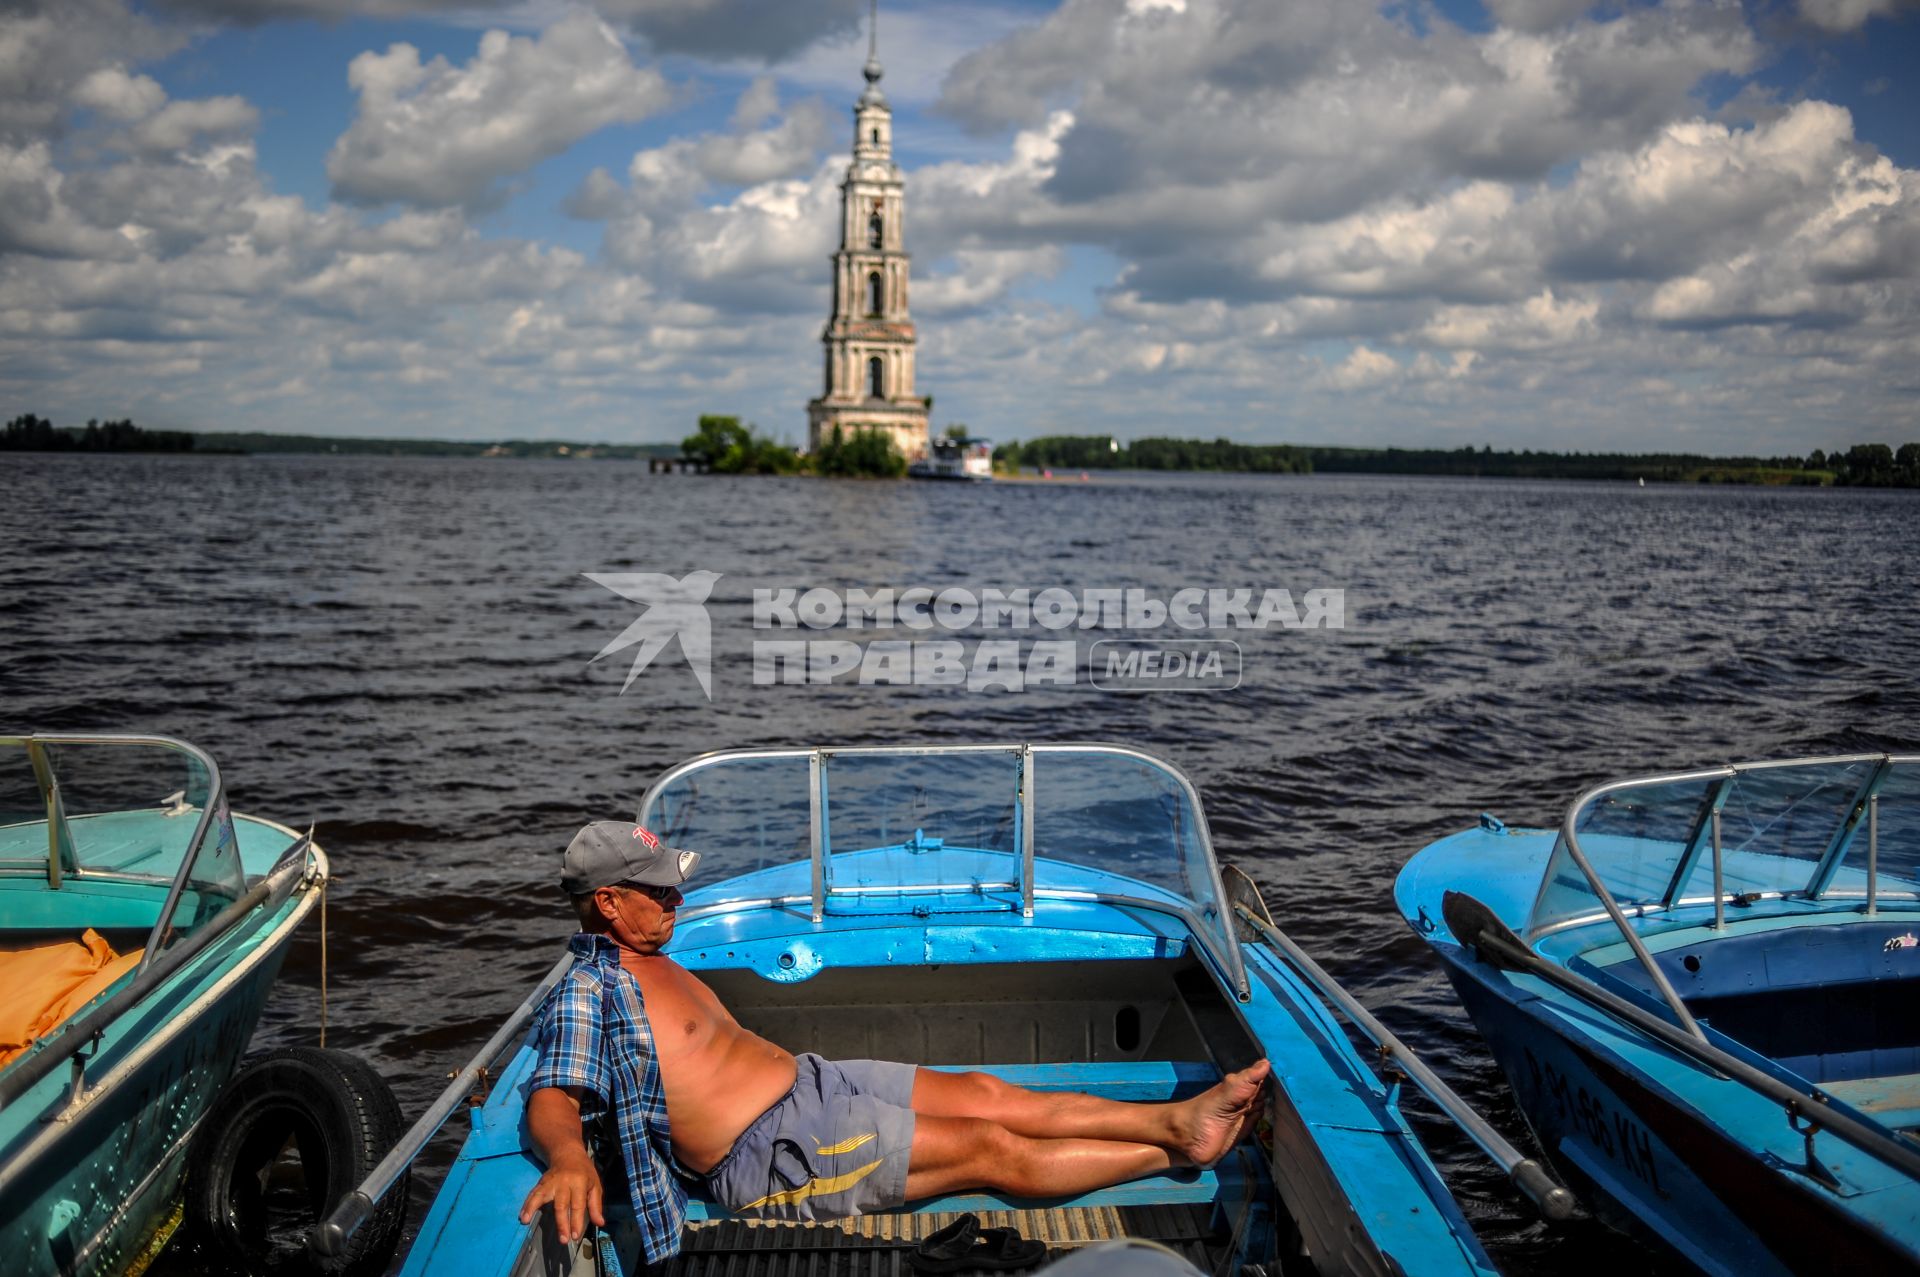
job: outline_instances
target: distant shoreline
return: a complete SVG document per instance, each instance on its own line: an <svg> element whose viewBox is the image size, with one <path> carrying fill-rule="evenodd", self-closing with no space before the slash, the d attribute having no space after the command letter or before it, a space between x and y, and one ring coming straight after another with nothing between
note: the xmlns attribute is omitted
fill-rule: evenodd
<svg viewBox="0 0 1920 1277"><path fill-rule="evenodd" d="M1634 482L1695 485L1920 487L1920 444L1860 445L1828 455L1817 449L1806 458L1716 457L1690 454L1566 453L1527 450L1367 448L1150 438L1121 445L1106 436L1050 436L996 450L996 477L1013 482L1080 482L1102 472L1348 474ZM682 444L518 440L474 441L237 432L148 431L124 421L64 430L30 414L10 422L0 440L0 452L102 455L357 455L589 461L678 461L686 456Z"/></svg>

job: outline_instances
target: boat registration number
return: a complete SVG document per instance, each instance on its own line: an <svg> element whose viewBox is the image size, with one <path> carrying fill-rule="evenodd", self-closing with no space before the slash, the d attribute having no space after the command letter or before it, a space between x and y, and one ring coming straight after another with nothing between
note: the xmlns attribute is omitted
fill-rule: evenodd
<svg viewBox="0 0 1920 1277"><path fill-rule="evenodd" d="M1651 1136L1644 1126L1605 1097L1568 1078L1553 1062L1539 1060L1530 1048L1523 1048L1536 1092L1550 1101L1564 1128L1584 1136L1587 1142L1665 1198L1667 1194L1660 1184Z"/></svg>

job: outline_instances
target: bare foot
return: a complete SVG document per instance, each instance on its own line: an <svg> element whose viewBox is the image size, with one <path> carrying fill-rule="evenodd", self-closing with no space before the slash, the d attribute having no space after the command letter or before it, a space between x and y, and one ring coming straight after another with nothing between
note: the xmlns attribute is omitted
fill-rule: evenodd
<svg viewBox="0 0 1920 1277"><path fill-rule="evenodd" d="M1211 1166L1227 1153L1242 1136L1250 1124L1258 1099L1271 1070L1270 1062L1263 1059L1246 1069L1228 1075L1212 1088L1186 1102L1182 1119L1176 1124L1179 1134L1177 1151L1184 1160L1201 1167Z"/></svg>

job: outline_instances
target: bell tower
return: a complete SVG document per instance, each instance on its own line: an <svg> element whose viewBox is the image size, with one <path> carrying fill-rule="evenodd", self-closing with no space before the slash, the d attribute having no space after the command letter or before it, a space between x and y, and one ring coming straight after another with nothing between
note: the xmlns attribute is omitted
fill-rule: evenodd
<svg viewBox="0 0 1920 1277"><path fill-rule="evenodd" d="M908 313L909 255L904 251L902 174L892 158L891 111L879 86L883 71L877 56L877 4L875 0L870 21L870 50L863 72L867 85L855 104L853 156L843 183L840 248L833 256L832 311L822 336L825 349L824 392L808 404L808 449L817 451L839 425L847 437L860 428L887 432L908 461L924 459L929 451L928 402L915 392L915 330Z"/></svg>

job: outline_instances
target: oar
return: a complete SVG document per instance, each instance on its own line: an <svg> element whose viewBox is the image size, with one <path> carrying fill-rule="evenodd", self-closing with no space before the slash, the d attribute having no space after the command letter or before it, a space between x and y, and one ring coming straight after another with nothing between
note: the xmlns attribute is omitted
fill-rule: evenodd
<svg viewBox="0 0 1920 1277"><path fill-rule="evenodd" d="M1524 1156L1396 1036L1387 1029L1292 940L1242 902L1235 905L1236 912L1291 963L1323 997L1331 1001L1415 1082L1491 1159L1501 1166L1515 1186L1551 1221L1565 1220L1571 1216L1576 1200L1537 1160Z"/></svg>
<svg viewBox="0 0 1920 1277"><path fill-rule="evenodd" d="M1911 1149L1889 1134L1833 1108L1823 1096L1790 1085L1719 1048L1695 1038L1667 1020L1534 953L1488 906L1464 892L1446 891L1441 908L1448 929L1462 945L1472 948L1482 960L1500 969L1529 974L1637 1028L1677 1052L1783 1105L1790 1117L1800 1118L1908 1175L1920 1178L1920 1150Z"/></svg>

